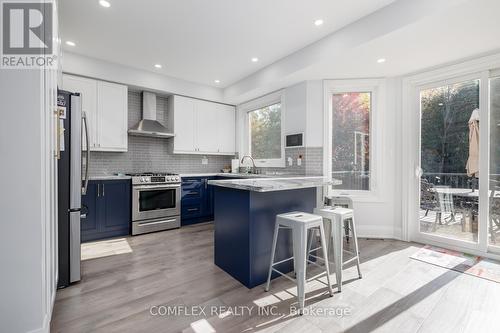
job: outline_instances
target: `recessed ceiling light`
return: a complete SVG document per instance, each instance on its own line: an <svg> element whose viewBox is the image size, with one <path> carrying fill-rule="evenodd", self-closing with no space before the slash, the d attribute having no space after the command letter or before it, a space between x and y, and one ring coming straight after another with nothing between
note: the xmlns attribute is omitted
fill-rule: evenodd
<svg viewBox="0 0 500 333"><path fill-rule="evenodd" d="M160 64L155 64L154 67L160 69L162 68L162 65Z"/></svg>
<svg viewBox="0 0 500 333"><path fill-rule="evenodd" d="M252 60L250 61L254 62L258 62L260 60L256 57L254 57L250 59Z"/></svg>
<svg viewBox="0 0 500 333"><path fill-rule="evenodd" d="M109 2L105 0L99 0L99 4L103 7L108 8L111 6L110 2Z"/></svg>
<svg viewBox="0 0 500 333"><path fill-rule="evenodd" d="M377 61L377 63L381 64L379 63L385 63L386 61L386 59L384 58L379 58Z"/></svg>
<svg viewBox="0 0 500 333"><path fill-rule="evenodd" d="M324 22L322 19L318 19L314 21L314 24L317 26L321 26Z"/></svg>
<svg viewBox="0 0 500 333"><path fill-rule="evenodd" d="M215 84L219 84L220 82L221 81L217 79L215 80L214 81Z"/></svg>
<svg viewBox="0 0 500 333"><path fill-rule="evenodd" d="M443 103L438 103L438 106L443 106L445 104Z"/></svg>
<svg viewBox="0 0 500 333"><path fill-rule="evenodd" d="M74 47L75 46L77 45L72 41L66 41L66 45Z"/></svg>

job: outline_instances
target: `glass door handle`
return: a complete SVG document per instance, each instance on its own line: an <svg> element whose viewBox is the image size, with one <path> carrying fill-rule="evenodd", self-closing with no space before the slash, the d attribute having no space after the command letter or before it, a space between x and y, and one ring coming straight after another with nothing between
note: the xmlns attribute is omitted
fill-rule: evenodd
<svg viewBox="0 0 500 333"><path fill-rule="evenodd" d="M422 177L423 173L423 171L421 167L419 166L418 165L415 169L415 176L418 178Z"/></svg>

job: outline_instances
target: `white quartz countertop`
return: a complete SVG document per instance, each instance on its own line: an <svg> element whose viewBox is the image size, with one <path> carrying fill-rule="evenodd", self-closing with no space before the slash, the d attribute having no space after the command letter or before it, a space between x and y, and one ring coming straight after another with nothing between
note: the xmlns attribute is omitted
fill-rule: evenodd
<svg viewBox="0 0 500 333"><path fill-rule="evenodd" d="M339 185L343 182L339 180L322 177L307 177L283 177L248 179L238 179L216 180L209 180L208 184L216 186L260 192L265 192L289 190L316 187L320 187L326 185Z"/></svg>
<svg viewBox="0 0 500 333"><path fill-rule="evenodd" d="M93 176L89 176L89 180L122 180L131 179L131 177L130 176L122 175L97 175Z"/></svg>
<svg viewBox="0 0 500 333"><path fill-rule="evenodd" d="M208 177L217 176L231 178L243 178L241 177L248 178L275 178L279 177L277 175L269 174L259 174L237 173L224 173L218 172L220 173L192 173L180 174L181 179L182 178L193 177ZM279 175L280 178L291 177L299 177L296 175Z"/></svg>

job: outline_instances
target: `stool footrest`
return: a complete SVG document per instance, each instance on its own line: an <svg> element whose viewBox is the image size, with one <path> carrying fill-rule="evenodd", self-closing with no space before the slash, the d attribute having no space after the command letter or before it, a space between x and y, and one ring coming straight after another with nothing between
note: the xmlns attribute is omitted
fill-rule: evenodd
<svg viewBox="0 0 500 333"><path fill-rule="evenodd" d="M272 272L273 271L292 281L292 282L296 282L296 279L295 279L280 271L274 268L272 268Z"/></svg>
<svg viewBox="0 0 500 333"><path fill-rule="evenodd" d="M277 262L275 262L271 265L274 266L288 261L293 259L295 258L291 257Z"/></svg>
<svg viewBox="0 0 500 333"><path fill-rule="evenodd" d="M343 262L342 265L345 265L349 263L358 259L358 257L356 256L354 257L349 259Z"/></svg>

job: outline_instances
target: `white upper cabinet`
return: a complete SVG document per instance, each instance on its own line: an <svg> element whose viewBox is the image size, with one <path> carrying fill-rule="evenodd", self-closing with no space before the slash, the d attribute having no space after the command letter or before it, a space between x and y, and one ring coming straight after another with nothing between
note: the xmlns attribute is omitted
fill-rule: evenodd
<svg viewBox="0 0 500 333"><path fill-rule="evenodd" d="M72 92L76 92L80 93L82 101L82 111L86 113L89 133L89 138L91 150L93 150L97 145L97 86L95 80L67 75L63 75L63 89ZM82 139L83 145L83 149L86 150L86 141Z"/></svg>
<svg viewBox="0 0 500 333"><path fill-rule="evenodd" d="M174 142L174 150L181 152L189 152L193 151L196 144L196 133L193 129L196 127L195 100L179 96L173 96L169 98L168 109L167 123L171 132L175 133ZM174 112L170 112L174 109L178 111Z"/></svg>
<svg viewBox="0 0 500 333"><path fill-rule="evenodd" d="M218 129L217 124L217 109L215 103L210 103L200 100L196 100L195 105L197 116L197 145L198 151L206 153L212 153L219 152L218 150L217 133Z"/></svg>
<svg viewBox="0 0 500 333"><path fill-rule="evenodd" d="M80 93L82 97L82 110L86 113L89 127L90 151L127 151L128 105L128 90L127 86L64 74L63 77L63 89L72 92Z"/></svg>
<svg viewBox="0 0 500 333"><path fill-rule="evenodd" d="M97 81L97 108L99 117L98 126L98 145L101 150L114 151L126 151L128 139L127 129L128 115L128 103L127 99L128 91L127 86L107 82Z"/></svg>
<svg viewBox="0 0 500 333"><path fill-rule="evenodd" d="M174 153L194 154L231 155L235 155L235 108L231 106L184 97L182 96L170 96L169 101L167 123L175 134L174 141Z"/></svg>
<svg viewBox="0 0 500 333"><path fill-rule="evenodd" d="M218 148L220 153L225 153L233 155L236 151L235 146L235 107L226 105L218 104L217 113L217 123L218 129L216 133L217 137Z"/></svg>

